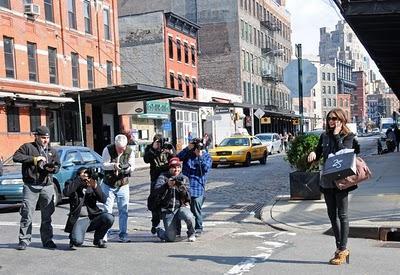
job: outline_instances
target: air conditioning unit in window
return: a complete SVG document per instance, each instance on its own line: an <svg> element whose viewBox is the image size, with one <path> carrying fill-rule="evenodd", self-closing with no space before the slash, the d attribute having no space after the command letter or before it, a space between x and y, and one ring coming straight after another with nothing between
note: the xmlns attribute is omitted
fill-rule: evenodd
<svg viewBox="0 0 400 275"><path fill-rule="evenodd" d="M24 8L24 12L26 15L35 16L39 16L40 14L40 9L39 5L35 4L25 4Z"/></svg>

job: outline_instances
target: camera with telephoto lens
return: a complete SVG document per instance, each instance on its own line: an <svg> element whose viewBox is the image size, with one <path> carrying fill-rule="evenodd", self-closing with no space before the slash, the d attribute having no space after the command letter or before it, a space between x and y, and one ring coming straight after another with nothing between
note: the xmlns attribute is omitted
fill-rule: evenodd
<svg viewBox="0 0 400 275"><path fill-rule="evenodd" d="M193 149L192 149L193 151L197 149L199 150L203 150L204 148L204 144L203 144L201 139L197 138L193 138L195 139L192 139L190 143L194 145Z"/></svg>
<svg viewBox="0 0 400 275"><path fill-rule="evenodd" d="M88 176L90 178L97 181L99 178L103 178L103 175L100 167L91 167L85 170L87 171L85 172Z"/></svg>

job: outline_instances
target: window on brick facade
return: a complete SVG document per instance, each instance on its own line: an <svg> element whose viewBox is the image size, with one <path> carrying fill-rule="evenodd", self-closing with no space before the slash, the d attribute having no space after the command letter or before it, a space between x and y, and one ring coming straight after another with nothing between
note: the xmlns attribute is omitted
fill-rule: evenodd
<svg viewBox="0 0 400 275"><path fill-rule="evenodd" d="M8 132L20 132L19 110L19 108L15 106L8 106L6 107L7 117L7 128Z"/></svg>
<svg viewBox="0 0 400 275"><path fill-rule="evenodd" d="M79 55L76 53L71 52L71 59L72 77L72 86L75 87L79 87L80 83L79 82Z"/></svg>
<svg viewBox="0 0 400 275"><path fill-rule="evenodd" d="M191 46L191 53L192 65L195 66L196 66L196 51L194 46Z"/></svg>
<svg viewBox="0 0 400 275"><path fill-rule="evenodd" d="M35 43L32 43L28 42L27 45L28 60L29 80L32 81L38 81L37 70L37 47Z"/></svg>
<svg viewBox="0 0 400 275"><path fill-rule="evenodd" d="M193 95L193 99L197 99L197 82L194 78L192 81L193 86L192 87Z"/></svg>
<svg viewBox="0 0 400 275"><path fill-rule="evenodd" d="M178 61L182 61L181 47L181 43L180 40L177 40L177 59Z"/></svg>
<svg viewBox="0 0 400 275"><path fill-rule="evenodd" d="M244 7L247 12L248 9L248 0L244 0Z"/></svg>
<svg viewBox="0 0 400 275"><path fill-rule="evenodd" d="M91 6L90 1L86 0L83 2L84 14L85 32L85 33L92 34L92 30L91 13Z"/></svg>
<svg viewBox="0 0 400 275"><path fill-rule="evenodd" d="M54 17L53 4L53 0L44 0L45 17L46 22L47 21L54 22Z"/></svg>
<svg viewBox="0 0 400 275"><path fill-rule="evenodd" d="M106 62L107 78L107 85L109 86L113 85L113 62L109 61Z"/></svg>
<svg viewBox="0 0 400 275"><path fill-rule="evenodd" d="M326 98L323 98L323 105L324 107L327 106Z"/></svg>
<svg viewBox="0 0 400 275"><path fill-rule="evenodd" d="M326 80L326 77L324 71L322 74L322 80Z"/></svg>
<svg viewBox="0 0 400 275"><path fill-rule="evenodd" d="M178 75L178 90L182 91L183 90L182 83L182 76L180 75Z"/></svg>
<svg viewBox="0 0 400 275"><path fill-rule="evenodd" d="M3 36L3 41L4 53L5 67L6 77L9 78L15 78L15 69L14 50L14 42L13 38Z"/></svg>
<svg viewBox="0 0 400 275"><path fill-rule="evenodd" d="M95 80L94 75L94 58L90 56L87 56L87 68L88 84L88 88L90 89L94 88L95 85L93 84L95 83L94 80Z"/></svg>
<svg viewBox="0 0 400 275"><path fill-rule="evenodd" d="M110 13L108 9L104 9L103 12L104 31L104 36L106 40L111 40L111 36L110 21Z"/></svg>
<svg viewBox="0 0 400 275"><path fill-rule="evenodd" d="M49 82L52 84L58 84L58 77L57 54L57 50L56 48L48 47L48 53L49 71Z"/></svg>
<svg viewBox="0 0 400 275"><path fill-rule="evenodd" d="M184 43L184 60L187 65L189 62L189 51L188 44L186 43Z"/></svg>
<svg viewBox="0 0 400 275"><path fill-rule="evenodd" d="M326 86L322 86L322 94L326 94Z"/></svg>
<svg viewBox="0 0 400 275"><path fill-rule="evenodd" d="M171 89L175 89L175 80L174 73L170 73L170 87Z"/></svg>
<svg viewBox="0 0 400 275"><path fill-rule="evenodd" d="M10 9L10 4L9 0L0 0L0 6L6 8Z"/></svg>
<svg viewBox="0 0 400 275"><path fill-rule="evenodd" d="M187 76L185 80L186 92L186 97L189 98L190 98L190 80Z"/></svg>
<svg viewBox="0 0 400 275"><path fill-rule="evenodd" d="M328 94L331 94L331 86L328 86Z"/></svg>
<svg viewBox="0 0 400 275"><path fill-rule="evenodd" d="M77 29L76 16L76 5L75 0L68 0L68 13L69 27L73 29Z"/></svg>
<svg viewBox="0 0 400 275"><path fill-rule="evenodd" d="M245 37L245 29L244 31L245 26L244 22L241 18L240 23L241 37L241 39L244 39Z"/></svg>
<svg viewBox="0 0 400 275"><path fill-rule="evenodd" d="M30 108L30 131L32 132L36 131L34 130L41 125L41 112L39 108L31 107Z"/></svg>
<svg viewBox="0 0 400 275"><path fill-rule="evenodd" d="M336 107L336 99L333 99L333 106Z"/></svg>
<svg viewBox="0 0 400 275"><path fill-rule="evenodd" d="M334 86L332 86L332 93L335 94L336 94L336 87Z"/></svg>
<svg viewBox="0 0 400 275"><path fill-rule="evenodd" d="M332 81L335 81L335 73L332 73Z"/></svg>
<svg viewBox="0 0 400 275"><path fill-rule="evenodd" d="M168 44L169 58L172 59L173 59L174 52L173 51L173 38L169 36L168 39Z"/></svg>

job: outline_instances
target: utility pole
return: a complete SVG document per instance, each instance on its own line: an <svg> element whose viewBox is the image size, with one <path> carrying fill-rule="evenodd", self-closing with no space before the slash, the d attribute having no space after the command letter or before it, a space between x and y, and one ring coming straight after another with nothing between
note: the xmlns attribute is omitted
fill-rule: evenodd
<svg viewBox="0 0 400 275"><path fill-rule="evenodd" d="M297 44L295 45L296 49L295 53L298 60L298 79L299 99L299 103L300 123L300 132L302 135L303 131L303 126L304 122L303 115L303 85L302 66L302 46L301 44Z"/></svg>

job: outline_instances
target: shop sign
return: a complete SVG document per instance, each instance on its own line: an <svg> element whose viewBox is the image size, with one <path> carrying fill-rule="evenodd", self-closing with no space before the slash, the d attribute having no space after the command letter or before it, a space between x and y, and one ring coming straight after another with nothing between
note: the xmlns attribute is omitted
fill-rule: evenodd
<svg viewBox="0 0 400 275"><path fill-rule="evenodd" d="M152 113L153 114L170 114L170 106L169 102L157 101L147 101L146 104L146 113L148 114Z"/></svg>

